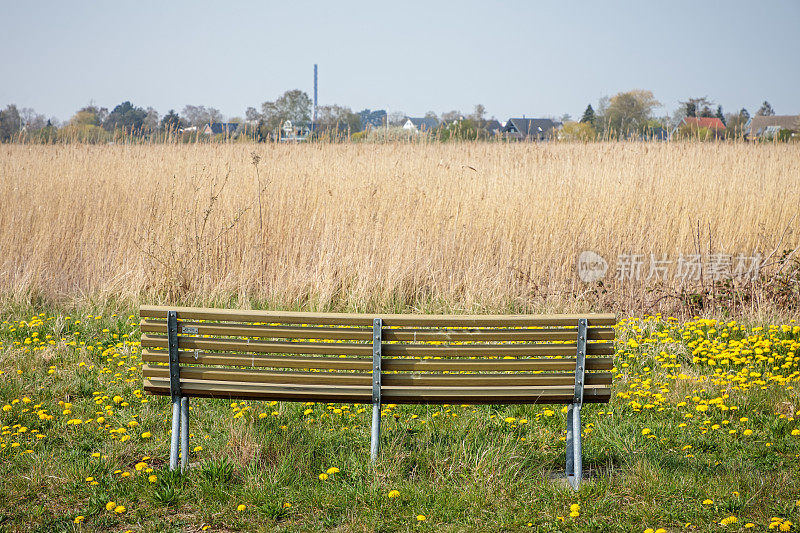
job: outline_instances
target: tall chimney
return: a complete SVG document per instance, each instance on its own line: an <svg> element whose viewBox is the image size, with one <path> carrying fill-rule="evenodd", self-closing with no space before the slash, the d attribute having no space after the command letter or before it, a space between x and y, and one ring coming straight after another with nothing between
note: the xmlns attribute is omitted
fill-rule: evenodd
<svg viewBox="0 0 800 533"><path fill-rule="evenodd" d="M316 123L317 119L318 95L318 65L314 63L314 81L313 104L313 122Z"/></svg>

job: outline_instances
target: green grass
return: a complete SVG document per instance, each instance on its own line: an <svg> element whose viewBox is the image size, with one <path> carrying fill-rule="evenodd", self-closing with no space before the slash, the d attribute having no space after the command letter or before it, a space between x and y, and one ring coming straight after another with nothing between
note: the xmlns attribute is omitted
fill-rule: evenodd
<svg viewBox="0 0 800 533"><path fill-rule="evenodd" d="M610 405L588 405L583 408L585 482L577 494L563 482L565 417L563 406L384 406L382 449L376 466L369 465L370 405L237 402L193 398L191 420L192 470L184 477L167 471L170 422L169 399L142 395L137 322L130 310L98 317L86 312L45 312L34 318L32 310L21 308L0 318L0 407L0 488L0 531L203 531L324 531L639 531L662 528L668 531L738 531L753 522L756 530L767 530L773 517L800 525L800 425L797 421L800 331L796 323L739 326L708 321L678 323L653 317L623 321L619 326L615 394ZM340 470L322 481L318 476L334 466ZM580 505L579 516L569 517L572 504ZM105 507L109 502L126 509L118 513ZM719 522L731 515L738 520L723 527Z"/></svg>

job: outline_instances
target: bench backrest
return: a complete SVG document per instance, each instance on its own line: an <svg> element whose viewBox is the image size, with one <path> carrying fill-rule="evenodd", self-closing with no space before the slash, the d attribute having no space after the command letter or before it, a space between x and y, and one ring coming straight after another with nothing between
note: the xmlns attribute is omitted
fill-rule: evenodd
<svg viewBox="0 0 800 533"><path fill-rule="evenodd" d="M415 315L278 312L151 306L140 307L144 388L151 394L170 395L168 311L175 311L177 316L175 336L181 395L241 399L373 403L373 378L378 378L381 403L439 403L480 404L573 403L575 393L579 319L586 319L585 375L583 385L583 403L609 402L610 392L615 316L608 314L557 315Z"/></svg>

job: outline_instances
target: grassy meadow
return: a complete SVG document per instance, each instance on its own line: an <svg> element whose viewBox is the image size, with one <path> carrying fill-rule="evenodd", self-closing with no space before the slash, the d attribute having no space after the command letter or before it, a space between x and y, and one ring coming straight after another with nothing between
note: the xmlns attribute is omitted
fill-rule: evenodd
<svg viewBox="0 0 800 533"><path fill-rule="evenodd" d="M684 143L512 144L398 144L284 145L267 144L173 145L0 145L0 532L403 531L570 531L575 532L794 531L800 528L800 323L800 231L800 154L793 144ZM139 303L362 312L616 312L618 317L612 403L583 407L584 483L576 494L564 482L565 410L560 406L383 406L382 452L374 467L369 464L370 405L192 399L190 472L185 477L168 471L170 399L143 394L137 308ZM764 260L761 275L748 281L702 274L698 279L615 279L615 260L625 254L676 258L682 254L756 254ZM607 259L610 269L604 279L586 284L577 277L576 257L588 249Z"/></svg>
<svg viewBox="0 0 800 533"><path fill-rule="evenodd" d="M564 483L565 410L558 406L383 406L382 450L374 470L369 464L369 405L248 402L199 399L192 400L190 447L193 467L185 477L167 471L170 423L169 399L142 394L137 317L127 311L103 315L43 313L5 318L0 328L0 531L522 531L700 531L795 530L800 521L800 421L798 415L800 326L795 320L779 324L750 325L705 319L684 322L656 316L619 321L614 393L609 405L586 405L583 410L585 482L577 494Z"/></svg>

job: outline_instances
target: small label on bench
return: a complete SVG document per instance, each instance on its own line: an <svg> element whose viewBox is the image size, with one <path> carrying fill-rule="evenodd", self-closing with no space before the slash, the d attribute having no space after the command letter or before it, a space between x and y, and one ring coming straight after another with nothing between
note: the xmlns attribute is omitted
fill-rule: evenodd
<svg viewBox="0 0 800 533"><path fill-rule="evenodd" d="M198 334L198 328L196 327L182 327L181 332L188 335L193 334L195 335Z"/></svg>

